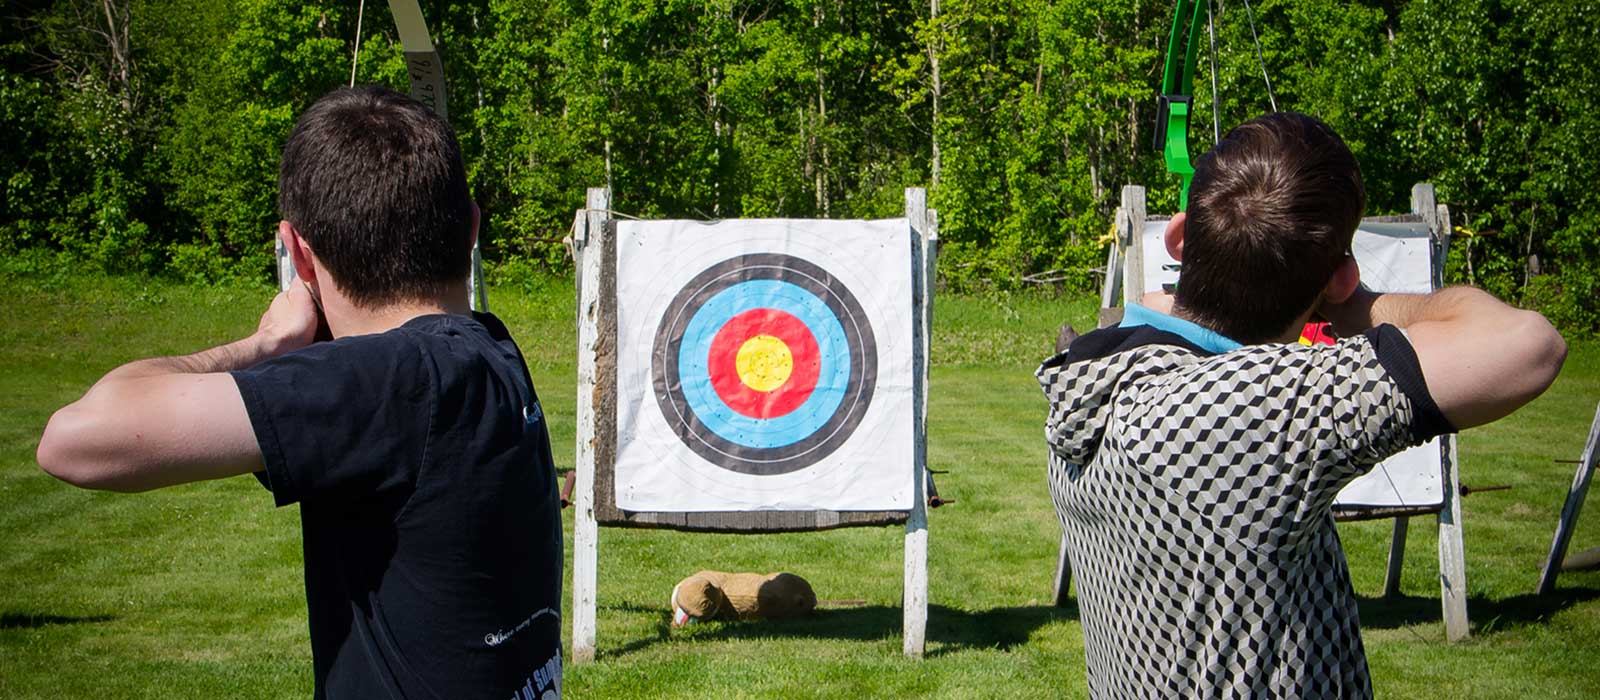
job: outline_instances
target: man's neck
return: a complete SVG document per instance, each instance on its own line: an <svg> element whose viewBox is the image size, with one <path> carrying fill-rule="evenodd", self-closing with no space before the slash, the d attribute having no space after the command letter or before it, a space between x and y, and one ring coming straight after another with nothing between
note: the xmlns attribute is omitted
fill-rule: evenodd
<svg viewBox="0 0 1600 700"><path fill-rule="evenodd" d="M1254 343L1245 344L1297 343L1304 327L1312 315L1312 311L1308 310L1293 322L1278 336ZM1168 315L1190 322L1217 333L1221 333L1221 331L1191 314L1179 304L1174 303Z"/></svg>
<svg viewBox="0 0 1600 700"><path fill-rule="evenodd" d="M376 308L358 307L341 298L325 298L323 310L331 333L334 338L381 333L397 328L409 321L422 316L444 314L470 316L471 310L465 289L458 294L445 294L444 298L422 301L408 301L384 305Z"/></svg>

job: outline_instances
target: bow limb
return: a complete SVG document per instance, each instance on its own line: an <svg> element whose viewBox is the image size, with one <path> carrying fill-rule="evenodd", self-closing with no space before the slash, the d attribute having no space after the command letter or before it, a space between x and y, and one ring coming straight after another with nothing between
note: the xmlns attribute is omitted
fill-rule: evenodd
<svg viewBox="0 0 1600 700"><path fill-rule="evenodd" d="M432 40L419 4L417 0L388 0L400 36L406 64L411 96L429 108L442 119L449 121L444 68L438 51ZM483 282L482 261L479 244L474 241L469 280L469 302L474 311L487 311L487 297Z"/></svg>
<svg viewBox="0 0 1600 700"><path fill-rule="evenodd" d="M401 41L406 63L411 96L424 104L442 118L448 120L448 115L444 69L437 50L432 41L420 7L417 0L388 0Z"/></svg>
<svg viewBox="0 0 1600 700"><path fill-rule="evenodd" d="M1181 177L1180 210L1186 209L1188 193L1194 170L1191 163L1188 139L1189 117L1193 101L1192 84L1198 54L1199 34L1203 17L1200 4L1194 0L1179 0L1175 11L1164 64L1162 92L1158 97L1156 132L1156 150L1162 152L1167 171Z"/></svg>

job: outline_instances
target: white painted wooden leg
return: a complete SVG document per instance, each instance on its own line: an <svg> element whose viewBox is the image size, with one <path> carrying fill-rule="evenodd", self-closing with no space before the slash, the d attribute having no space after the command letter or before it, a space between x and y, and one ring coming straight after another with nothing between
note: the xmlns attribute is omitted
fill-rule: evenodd
<svg viewBox="0 0 1600 700"><path fill-rule="evenodd" d="M600 266L604 264L601 246L591 245L599 239L599 231L608 215L610 194L606 188L590 188L587 193L583 230L577 232L574 249L578 251L578 345L576 436L576 477L574 486L573 605L572 657L575 664L593 662L596 651L597 552L597 524L595 518L595 457L596 423L594 389L598 380L596 351L599 344L599 314Z"/></svg>
<svg viewBox="0 0 1600 700"><path fill-rule="evenodd" d="M1441 602L1448 641L1453 642L1464 640L1470 636L1467 608L1467 594L1461 514L1459 472L1456 455L1456 440L1453 435L1441 439L1445 466L1444 503L1439 515L1440 532L1438 541L1441 589Z"/></svg>
<svg viewBox="0 0 1600 700"><path fill-rule="evenodd" d="M933 284L937 246L937 218L926 206L926 191L921 188L906 188L906 215L913 235L914 286L913 309L918 325L912 348L916 377L913 390L913 402L916 412L914 422L913 497L906 524L903 565L903 652L907 657L919 659L924 656L928 608L928 556L927 485L928 481L927 436L929 345L931 337Z"/></svg>
<svg viewBox="0 0 1600 700"><path fill-rule="evenodd" d="M1054 583L1054 604L1059 607L1065 606L1071 602L1069 593L1071 578L1070 562L1068 557L1066 533L1063 533L1059 546L1057 568Z"/></svg>
<svg viewBox="0 0 1600 700"><path fill-rule="evenodd" d="M1591 426L1584 451L1562 510L1554 538L1536 590L1539 595L1545 595L1553 591L1575 527L1600 454L1600 406L1597 406L1596 416Z"/></svg>
<svg viewBox="0 0 1600 700"><path fill-rule="evenodd" d="M919 487L916 496L918 500L907 520L904 553L903 633L903 653L908 657L921 659L924 654L928 607L928 588L927 555L928 533L924 498Z"/></svg>
<svg viewBox="0 0 1600 700"><path fill-rule="evenodd" d="M1401 575L1409 522L1409 517L1402 517L1395 518L1391 543L1389 551L1383 593L1384 598L1399 595L1401 584Z"/></svg>
<svg viewBox="0 0 1600 700"><path fill-rule="evenodd" d="M574 490L574 554L573 577L573 634L572 639L573 657L575 664L594 661L596 650L597 566L597 538L598 530L594 515L594 479L592 470L580 467Z"/></svg>

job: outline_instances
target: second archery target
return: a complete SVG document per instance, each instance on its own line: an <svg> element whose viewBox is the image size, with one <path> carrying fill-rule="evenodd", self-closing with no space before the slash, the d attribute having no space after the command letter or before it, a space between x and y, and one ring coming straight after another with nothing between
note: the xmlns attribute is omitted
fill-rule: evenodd
<svg viewBox="0 0 1600 700"><path fill-rule="evenodd" d="M909 507L912 467L912 288L911 233L905 221L808 221L746 220L707 224L695 222L618 222L618 409L617 504L622 509L665 511L774 509L889 510Z"/></svg>

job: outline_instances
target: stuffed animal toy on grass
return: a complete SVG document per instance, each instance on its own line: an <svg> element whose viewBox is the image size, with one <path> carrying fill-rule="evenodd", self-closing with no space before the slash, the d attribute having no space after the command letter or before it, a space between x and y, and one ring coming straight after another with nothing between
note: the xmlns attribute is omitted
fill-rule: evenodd
<svg viewBox="0 0 1600 700"><path fill-rule="evenodd" d="M817 599L809 583L801 577L787 573L756 574L701 571L685 579L675 586L672 595L673 627L679 627L698 620L744 620L792 618L808 614L816 607Z"/></svg>

